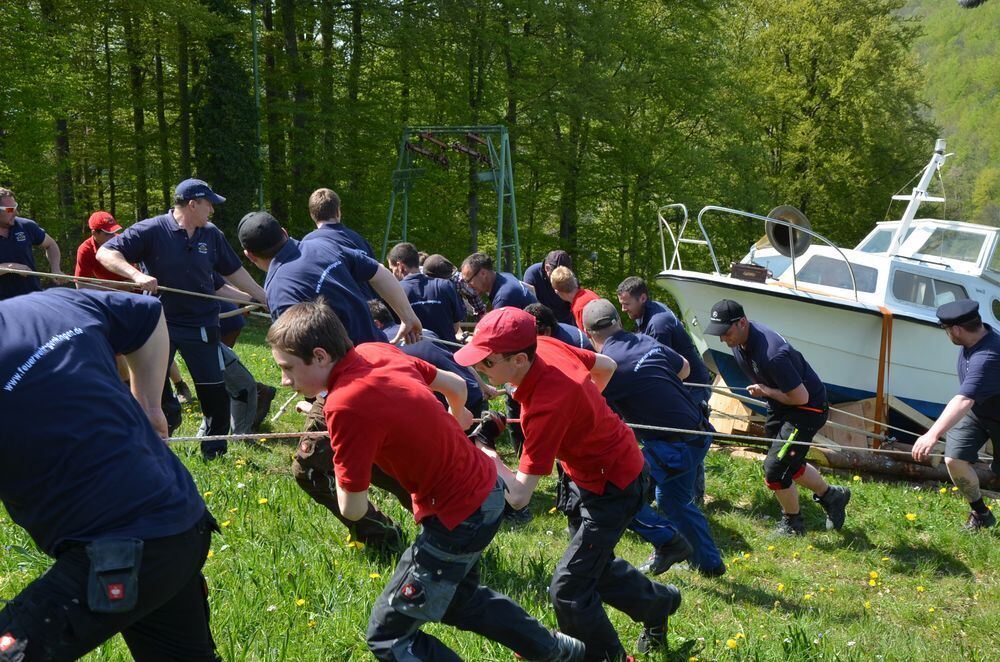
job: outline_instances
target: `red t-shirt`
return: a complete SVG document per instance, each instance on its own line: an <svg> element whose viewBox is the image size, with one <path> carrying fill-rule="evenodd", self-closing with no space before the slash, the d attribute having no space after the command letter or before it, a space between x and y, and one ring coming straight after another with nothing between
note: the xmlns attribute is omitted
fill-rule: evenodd
<svg viewBox="0 0 1000 662"><path fill-rule="evenodd" d="M584 329L583 320L583 311L586 305L590 302L600 298L596 293L588 289L580 288L576 293L571 304L571 310L576 322L578 329Z"/></svg>
<svg viewBox="0 0 1000 662"><path fill-rule="evenodd" d="M523 473L533 475L548 475L552 470L554 460L558 458L570 478L580 486L601 495L608 481L620 488L625 488L641 473L644 460L633 433L609 407L589 375L597 356L592 352L571 346L550 337L538 336L536 359L513 396L522 406L521 423L525 438L519 469Z"/></svg>
<svg viewBox="0 0 1000 662"><path fill-rule="evenodd" d="M469 441L453 416L445 411L428 386L438 375L435 367L386 343L365 343L348 352L334 367L330 374L324 412L334 454L334 469L338 485L349 492L362 492L370 486L372 465L376 464L411 493L416 521L435 514L449 531L466 519L481 506L497 480L496 465Z"/></svg>
<svg viewBox="0 0 1000 662"><path fill-rule="evenodd" d="M127 281L128 279L112 272L108 270L97 260L96 255L98 248L95 243L93 236L88 238L78 247L74 275L80 277L84 277L95 278L118 281Z"/></svg>

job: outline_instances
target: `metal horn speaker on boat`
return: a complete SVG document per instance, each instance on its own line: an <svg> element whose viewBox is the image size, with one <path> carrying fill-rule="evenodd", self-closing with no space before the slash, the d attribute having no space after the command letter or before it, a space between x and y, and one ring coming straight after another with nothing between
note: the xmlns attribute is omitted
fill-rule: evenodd
<svg viewBox="0 0 1000 662"><path fill-rule="evenodd" d="M802 232L797 232L788 226L768 221L765 224L765 233L772 246L781 254L787 257L792 257L793 247L795 256L802 256L811 244L811 236ZM811 224L803 212L790 205L782 205L775 208L768 213L769 218L784 221L811 231Z"/></svg>

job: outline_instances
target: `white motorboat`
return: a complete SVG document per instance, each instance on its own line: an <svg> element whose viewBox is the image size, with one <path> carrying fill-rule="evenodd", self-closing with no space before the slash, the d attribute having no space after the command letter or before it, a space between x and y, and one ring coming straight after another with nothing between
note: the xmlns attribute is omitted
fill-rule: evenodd
<svg viewBox="0 0 1000 662"><path fill-rule="evenodd" d="M786 337L805 356L826 384L831 404L876 397L881 405L892 395L929 418L936 418L957 390L956 348L939 327L935 311L940 304L967 297L978 301L984 322L998 328L1000 321L1000 228L947 220L915 217L920 203L944 201L926 194L932 177L946 160L944 140L938 140L932 157L911 194L893 197L909 201L901 220L880 223L853 249L840 248L814 231L799 211L781 206L766 217L716 206L704 207L696 219L701 237L685 237L688 221L683 205L667 205L658 213L664 252L663 269L656 280L674 296L693 339L709 363L732 386L744 386L748 383L720 338L700 332L714 302L727 297L741 302L750 319L761 321ZM728 219L765 221L767 235L727 274L722 274L715 249L702 221L706 214L717 212L729 213ZM680 248L687 243L708 250L714 269L711 274L682 269ZM663 216L671 206L683 210L679 228ZM674 243L672 252L667 250L665 235Z"/></svg>

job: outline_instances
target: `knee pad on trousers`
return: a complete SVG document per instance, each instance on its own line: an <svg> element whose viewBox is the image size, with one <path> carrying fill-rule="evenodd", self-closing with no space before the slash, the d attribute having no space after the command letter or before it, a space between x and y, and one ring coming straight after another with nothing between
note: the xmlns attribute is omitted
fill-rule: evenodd
<svg viewBox="0 0 1000 662"><path fill-rule="evenodd" d="M788 469L788 465L780 460L776 460L772 461L771 458L766 458L764 467L765 473L765 483L768 488L775 491L791 487L794 480L800 477L805 471L804 465L790 475L787 474Z"/></svg>

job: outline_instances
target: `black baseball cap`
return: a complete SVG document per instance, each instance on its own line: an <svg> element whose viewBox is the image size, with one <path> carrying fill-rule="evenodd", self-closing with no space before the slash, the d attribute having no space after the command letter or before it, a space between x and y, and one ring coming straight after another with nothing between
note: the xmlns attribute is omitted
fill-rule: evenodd
<svg viewBox="0 0 1000 662"><path fill-rule="evenodd" d="M979 318L979 303L973 300L967 299L963 299L944 304L937 308L936 314L942 326L947 326L960 325L974 320Z"/></svg>
<svg viewBox="0 0 1000 662"><path fill-rule="evenodd" d="M738 302L724 298L712 306L710 317L710 323L704 328L704 333L711 335L721 336L727 332L733 323L745 317L745 313L742 306Z"/></svg>
<svg viewBox="0 0 1000 662"><path fill-rule="evenodd" d="M238 227L238 238L243 248L253 253L263 253L280 245L285 239L285 234L278 220L264 210L247 213L240 221Z"/></svg>

